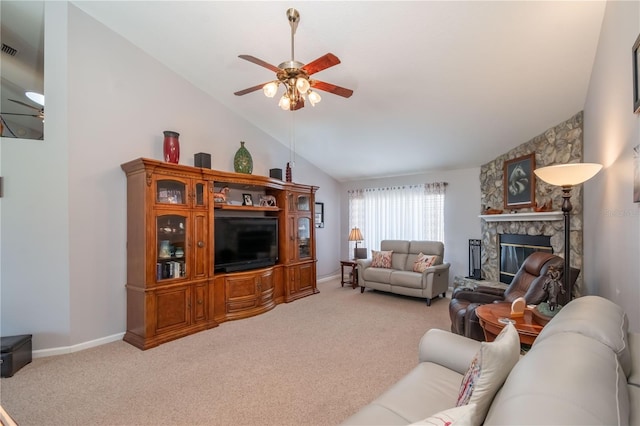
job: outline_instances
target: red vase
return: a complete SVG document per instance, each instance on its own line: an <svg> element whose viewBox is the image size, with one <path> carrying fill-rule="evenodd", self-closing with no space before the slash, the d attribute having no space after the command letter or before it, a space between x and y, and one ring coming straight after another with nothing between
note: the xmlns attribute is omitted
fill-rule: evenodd
<svg viewBox="0 0 640 426"><path fill-rule="evenodd" d="M163 146L164 158L166 162L177 164L179 161L180 152L179 137L179 133L171 131L164 131L164 142Z"/></svg>

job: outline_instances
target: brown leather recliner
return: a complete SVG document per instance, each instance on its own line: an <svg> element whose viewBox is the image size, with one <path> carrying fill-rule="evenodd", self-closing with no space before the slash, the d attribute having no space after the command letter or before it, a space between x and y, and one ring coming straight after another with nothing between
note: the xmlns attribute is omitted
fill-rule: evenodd
<svg viewBox="0 0 640 426"><path fill-rule="evenodd" d="M545 252L535 252L526 258L506 290L479 285L475 289L463 288L457 288L453 293L449 308L452 332L480 341L485 341L484 334L475 311L476 306L488 303L501 302L512 302L519 297L524 297L528 304L538 304L546 300L546 293L543 288L549 266L554 265L562 270L564 265L564 258ZM565 294L558 295L558 303L564 305L570 301L573 287L579 273L579 269L571 268L571 274L569 288L565 288Z"/></svg>

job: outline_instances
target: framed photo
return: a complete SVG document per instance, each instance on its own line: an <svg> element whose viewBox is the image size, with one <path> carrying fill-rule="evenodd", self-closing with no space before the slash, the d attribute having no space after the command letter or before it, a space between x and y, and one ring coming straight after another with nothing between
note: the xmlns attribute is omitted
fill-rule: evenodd
<svg viewBox="0 0 640 426"><path fill-rule="evenodd" d="M323 228L324 226L324 203L320 202L316 202L315 205L315 218L314 223L316 228Z"/></svg>
<svg viewBox="0 0 640 426"><path fill-rule="evenodd" d="M634 44L632 50L632 60L633 82L633 109L635 114L640 114L640 70L639 66L640 62L640 54L639 50L640 44L640 34Z"/></svg>
<svg viewBox="0 0 640 426"><path fill-rule="evenodd" d="M252 195L250 194L242 194L243 198L243 201L242 205L245 206L253 206L253 202Z"/></svg>
<svg viewBox="0 0 640 426"><path fill-rule="evenodd" d="M504 205L505 209L514 209L535 206L535 176L533 172L535 168L535 152L527 155L504 162L503 178L504 194Z"/></svg>

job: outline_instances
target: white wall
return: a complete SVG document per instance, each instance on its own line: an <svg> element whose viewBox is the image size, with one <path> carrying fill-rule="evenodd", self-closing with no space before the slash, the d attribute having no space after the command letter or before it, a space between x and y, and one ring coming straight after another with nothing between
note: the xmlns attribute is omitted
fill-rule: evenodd
<svg viewBox="0 0 640 426"><path fill-rule="evenodd" d="M341 201L342 207L341 217L345 218L340 228L340 238L339 242L341 258L346 259L350 258L348 239L348 190L359 188L373 188L385 186L419 184L443 181L449 183L446 190L444 211L445 219L445 261L451 263L449 278L451 284L455 275L468 276L468 240L481 238L479 217L480 211L480 167L474 168L434 172L390 178L368 180L349 182L342 185Z"/></svg>
<svg viewBox="0 0 640 426"><path fill-rule="evenodd" d="M69 275L68 162L66 99L66 17L67 5L63 2L45 2L45 63L52 66L45 66L45 90L47 102L47 116L44 141L24 140L2 138L2 170L5 177L5 194L2 207L1 273L2 279L1 334L8 335L34 333L34 342L41 347L65 346L70 344L69 290Z"/></svg>
<svg viewBox="0 0 640 426"><path fill-rule="evenodd" d="M632 78L631 48L640 31L640 2L608 1L584 111L585 145L585 161L602 163L605 169L585 185L584 206L584 266L585 294L597 294L612 300L622 306L629 316L630 329L640 332L640 261L640 203L632 203L633 153L632 148L640 142L640 116L632 113Z"/></svg>
<svg viewBox="0 0 640 426"><path fill-rule="evenodd" d="M234 114L137 48L67 2L47 2L45 14L46 32L45 94L47 98L46 140L25 142L3 139L2 170L6 177L6 192L2 208L2 334L33 333L34 350L52 349L51 354L118 337L126 328L126 180L120 164L139 157L162 159L162 130L174 130L181 134L181 164L192 165L194 152L212 153L212 168L233 171L233 155L243 140L253 157L255 175L269 175L269 168L284 167L289 159L288 148ZM327 230L337 229L338 183L299 157L293 172L295 182L321 186L317 196L329 207ZM322 257L334 250L334 241L318 232L318 276L328 275L334 270L335 256Z"/></svg>

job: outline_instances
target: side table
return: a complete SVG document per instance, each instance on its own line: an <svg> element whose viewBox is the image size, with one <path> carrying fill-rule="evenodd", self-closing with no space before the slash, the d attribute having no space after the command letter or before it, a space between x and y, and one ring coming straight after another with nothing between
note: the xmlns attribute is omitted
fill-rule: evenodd
<svg viewBox="0 0 640 426"><path fill-rule="evenodd" d="M343 287L345 283L347 284L351 284L352 288L356 288L358 280L357 272L358 274L357 266L357 262L354 260L341 260L341 286ZM345 266L347 267L351 267L350 279L345 281L344 270Z"/></svg>
<svg viewBox="0 0 640 426"><path fill-rule="evenodd" d="M529 307L525 308L523 317L510 318L511 308L511 303L489 303L477 307L476 312L481 326L484 332L486 341L490 342L494 340L506 324L503 320L508 319L515 321L514 326L518 332L521 344L532 345L540 332L544 326L537 323Z"/></svg>

